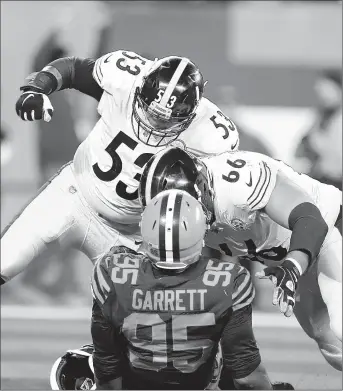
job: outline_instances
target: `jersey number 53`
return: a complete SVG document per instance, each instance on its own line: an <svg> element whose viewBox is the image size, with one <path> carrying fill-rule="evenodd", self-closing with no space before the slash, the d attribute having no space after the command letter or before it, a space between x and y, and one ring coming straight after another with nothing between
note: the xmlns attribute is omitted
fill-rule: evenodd
<svg viewBox="0 0 343 391"><path fill-rule="evenodd" d="M97 162L92 166L95 174L100 180L107 182L115 180L122 171L122 162L121 158L118 153L117 150L121 144L126 145L129 149L134 150L139 143L132 139L126 134L121 131L120 130L105 150L112 158L112 164L111 168L107 171L102 171ZM138 198L138 192L137 188L134 192L128 192L127 189L128 185L123 182L119 180L116 186L116 191L119 196L124 199L129 200L134 200ZM144 166L153 155L154 154L148 153L143 153L137 157L133 164L141 168ZM134 177L135 180L140 181L141 174L137 173Z"/></svg>

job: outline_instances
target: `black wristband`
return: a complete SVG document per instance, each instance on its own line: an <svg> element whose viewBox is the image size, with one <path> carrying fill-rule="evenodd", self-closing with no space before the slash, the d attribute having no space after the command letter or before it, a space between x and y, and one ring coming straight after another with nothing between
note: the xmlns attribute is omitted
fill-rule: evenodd
<svg viewBox="0 0 343 391"><path fill-rule="evenodd" d="M35 72L29 75L25 80L25 84L19 88L23 91L29 91L27 90L39 92L48 95L55 91L57 89L58 83L55 77L52 73L45 71L41 71L39 72Z"/></svg>

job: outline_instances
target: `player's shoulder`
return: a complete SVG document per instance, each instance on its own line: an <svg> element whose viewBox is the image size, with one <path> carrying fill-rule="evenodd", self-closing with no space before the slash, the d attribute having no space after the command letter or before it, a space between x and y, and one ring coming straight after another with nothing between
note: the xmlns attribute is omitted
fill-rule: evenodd
<svg viewBox="0 0 343 391"><path fill-rule="evenodd" d="M132 51L120 49L116 51L110 52L102 56L96 60L93 71L93 77L100 86L102 88L112 95L116 90L125 89L130 90L132 86L138 78L142 77L147 67L151 67L152 61L149 60Z"/></svg>
<svg viewBox="0 0 343 391"><path fill-rule="evenodd" d="M115 290L115 283L117 280L114 273L113 273L116 268L123 268L138 269L139 267L140 261L144 256L125 246L114 246L105 254L96 261L93 268L91 278L91 284L93 296L101 306L109 296L111 292Z"/></svg>
<svg viewBox="0 0 343 391"><path fill-rule="evenodd" d="M227 152L204 160L205 164L212 170L216 187L225 193L225 199L228 199L234 206L246 208L252 210L262 209L267 203L276 183L276 175L278 170L269 157L265 155L248 151L236 151L232 152Z"/></svg>
<svg viewBox="0 0 343 391"><path fill-rule="evenodd" d="M179 137L186 142L188 148L194 153L198 155L212 155L238 149L239 143L239 135L234 121L220 110L220 108L208 99L204 97L201 100L197 109L195 118L187 130Z"/></svg>

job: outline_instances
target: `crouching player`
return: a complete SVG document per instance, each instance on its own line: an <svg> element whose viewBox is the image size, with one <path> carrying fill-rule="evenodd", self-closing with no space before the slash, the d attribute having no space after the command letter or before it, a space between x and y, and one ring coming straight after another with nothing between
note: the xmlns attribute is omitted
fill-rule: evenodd
<svg viewBox="0 0 343 391"><path fill-rule="evenodd" d="M91 328L94 346L88 345L76 350L71 350L55 362L51 372L50 381L52 389L94 389L94 376L97 389L215 389L221 374L221 389L294 389L289 383L271 383L262 363L259 351L252 330L252 304L254 292L249 272L241 266L228 262L200 258L208 226L201 204L187 193L180 190L167 190L156 196L147 206L142 216L141 229L143 244L141 254L123 246L114 247L94 265L92 277L92 288L94 299Z"/></svg>
<svg viewBox="0 0 343 391"><path fill-rule="evenodd" d="M222 362L222 379L233 377L235 387L239 389L274 389L262 364L252 329L252 303L254 296L254 290L249 272L243 267L234 263L200 258L208 226L201 204L186 192L179 190L167 190L157 195L147 206L142 216L141 229L143 244L140 254L125 247L114 247L94 265L92 277L93 305L91 329L94 347L93 361L96 389L213 389L219 377ZM222 350L222 361L216 352ZM283 384L286 389L293 389L289 384Z"/></svg>

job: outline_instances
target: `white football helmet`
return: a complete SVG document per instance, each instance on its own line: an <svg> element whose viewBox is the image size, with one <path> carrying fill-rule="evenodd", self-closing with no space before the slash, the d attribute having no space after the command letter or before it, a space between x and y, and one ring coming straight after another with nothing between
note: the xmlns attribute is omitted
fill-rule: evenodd
<svg viewBox="0 0 343 391"><path fill-rule="evenodd" d="M186 192L181 190L172 189L163 191L151 200L146 207L143 213L141 223L142 247L143 251L147 254L156 267L166 269L183 270L191 264L198 261L204 245L204 240L208 227L205 214L201 204L196 199Z"/></svg>

